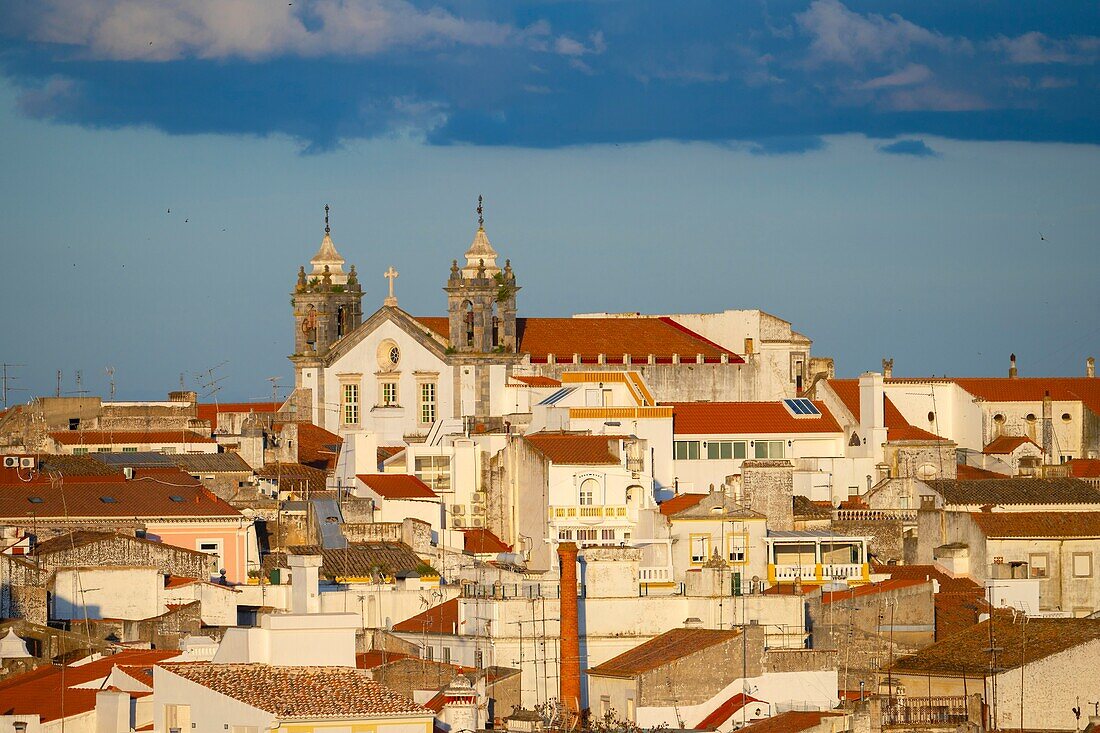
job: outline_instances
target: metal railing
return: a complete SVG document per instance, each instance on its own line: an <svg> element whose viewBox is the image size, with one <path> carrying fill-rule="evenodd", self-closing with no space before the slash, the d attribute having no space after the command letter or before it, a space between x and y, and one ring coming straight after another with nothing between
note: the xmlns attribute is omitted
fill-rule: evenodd
<svg viewBox="0 0 1100 733"><path fill-rule="evenodd" d="M895 700L891 703L883 706L882 713L882 725L956 723L967 722L967 700L965 696L938 696L936 697L908 697Z"/></svg>
<svg viewBox="0 0 1100 733"><path fill-rule="evenodd" d="M915 521L917 517L917 511L913 509L836 509L834 513L834 519L839 520L866 521L887 521L892 520Z"/></svg>

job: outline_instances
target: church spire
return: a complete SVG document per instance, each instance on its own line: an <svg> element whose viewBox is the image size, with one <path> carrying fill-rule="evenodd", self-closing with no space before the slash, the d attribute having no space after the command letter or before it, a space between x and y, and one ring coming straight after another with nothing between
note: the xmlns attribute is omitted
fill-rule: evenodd
<svg viewBox="0 0 1100 733"><path fill-rule="evenodd" d="M462 269L464 278L493 277L501 271L496 263L497 253L493 248L485 232L484 225L484 218L483 197L479 194L477 207L478 221L478 228L470 248L465 252L466 264Z"/></svg>
<svg viewBox="0 0 1100 733"><path fill-rule="evenodd" d="M337 251L332 240L329 215L330 207L326 203L325 208L325 220L324 235L320 246L317 252L310 261L312 268L311 276L319 279L323 277L327 268L331 278L332 283L336 285L345 285L347 281L347 275L342 268L346 261Z"/></svg>

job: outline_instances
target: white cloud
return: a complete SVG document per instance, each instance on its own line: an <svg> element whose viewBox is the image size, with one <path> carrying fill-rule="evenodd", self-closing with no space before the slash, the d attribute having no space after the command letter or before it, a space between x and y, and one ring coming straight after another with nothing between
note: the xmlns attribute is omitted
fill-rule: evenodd
<svg viewBox="0 0 1100 733"><path fill-rule="evenodd" d="M875 78L861 84L860 88L866 90L872 90L915 85L923 83L931 79L932 73L928 67L918 64L909 64L904 68L889 74Z"/></svg>
<svg viewBox="0 0 1100 733"><path fill-rule="evenodd" d="M396 48L459 45L482 47L524 46L544 50L549 47L550 26L541 20L523 29L494 21L464 19L440 8L420 9L406 0L320 0L290 3L279 0L161 0L152 3L141 0L42 0L31 7L17 30L30 41L78 46L95 59L165 61L187 58L215 59L232 57L259 59L282 55L313 57L333 55L372 55ZM587 52L598 52L595 47L580 46Z"/></svg>
<svg viewBox="0 0 1100 733"><path fill-rule="evenodd" d="M1040 32L1033 31L1011 38L1002 35L989 42L988 46L993 50L1002 53L1010 63L1021 64L1062 64L1085 65L1093 64L1100 60L1100 37L1092 36L1083 36L1061 39L1051 38Z"/></svg>
<svg viewBox="0 0 1100 733"><path fill-rule="evenodd" d="M590 36L588 45L567 36L561 36L556 39L554 45L554 49L556 53L566 56L577 57L589 54L602 54L606 49L606 44L604 40L602 32L596 32Z"/></svg>
<svg viewBox="0 0 1100 733"><path fill-rule="evenodd" d="M808 61L811 66L835 63L857 68L868 62L880 62L903 56L914 46L930 47L941 51L968 50L970 45L966 40L953 39L915 24L896 14L886 17L873 13L864 15L850 10L838 0L815 0L807 10L794 16L796 23L801 30L812 37Z"/></svg>

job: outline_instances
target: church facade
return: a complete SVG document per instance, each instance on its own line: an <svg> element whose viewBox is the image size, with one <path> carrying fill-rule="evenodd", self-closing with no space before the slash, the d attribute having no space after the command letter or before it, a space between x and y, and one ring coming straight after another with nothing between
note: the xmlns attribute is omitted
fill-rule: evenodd
<svg viewBox="0 0 1100 733"><path fill-rule="evenodd" d="M798 351L798 374L764 387L760 377L773 374L751 352L746 358L733 351L733 344L752 346L752 337L718 332L704 336L676 316L644 316L637 313L551 318L518 317L517 297L521 289L510 261L501 259L487 237L479 201L478 227L462 261L454 260L443 284L447 302L446 316L414 317L400 308L392 291L395 272L389 271L391 293L379 308L364 319L362 308L363 291L354 264L348 271L332 240L327 218L321 246L310 262L311 271L300 267L292 298L295 326L295 391L292 399L299 417L337 433L370 430L384 443L422 443L438 422L437 432L459 433L470 421L490 425L506 422L516 405L505 386L516 377L559 379L566 372L637 372L647 381L655 402L702 400L751 401L779 392L795 393L810 375L809 340L787 328L791 349Z"/></svg>

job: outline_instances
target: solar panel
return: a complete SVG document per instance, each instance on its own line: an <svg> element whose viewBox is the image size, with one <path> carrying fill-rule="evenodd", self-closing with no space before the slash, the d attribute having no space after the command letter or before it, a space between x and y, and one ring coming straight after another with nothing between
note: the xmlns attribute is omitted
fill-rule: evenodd
<svg viewBox="0 0 1100 733"><path fill-rule="evenodd" d="M538 404L545 405L553 405L563 399L576 389L573 387L564 387L555 392Z"/></svg>
<svg viewBox="0 0 1100 733"><path fill-rule="evenodd" d="M784 399L783 402L794 415L807 417L814 416L819 416L822 414L815 405L809 399L803 398Z"/></svg>

